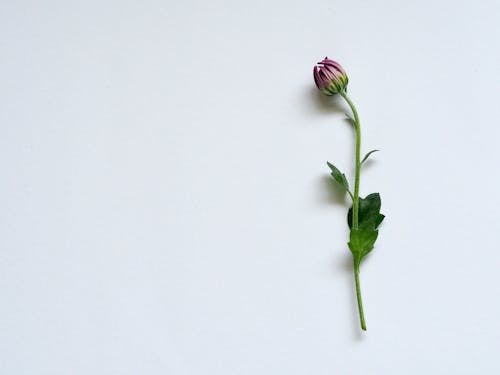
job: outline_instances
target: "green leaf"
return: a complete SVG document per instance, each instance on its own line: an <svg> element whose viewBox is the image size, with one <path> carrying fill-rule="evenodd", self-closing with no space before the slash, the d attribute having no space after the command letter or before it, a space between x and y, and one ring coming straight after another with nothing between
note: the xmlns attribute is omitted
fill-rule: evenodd
<svg viewBox="0 0 500 375"><path fill-rule="evenodd" d="M378 230L370 229L352 229L350 235L350 240L348 245L352 253L354 258L355 264L359 265L361 261L373 248L376 240L378 236Z"/></svg>
<svg viewBox="0 0 500 375"><path fill-rule="evenodd" d="M334 165L329 162L327 162L328 167L331 169L331 175L336 182L346 191L349 191L349 186L345 174L341 173Z"/></svg>
<svg viewBox="0 0 500 375"><path fill-rule="evenodd" d="M369 229L376 230L382 222L385 216L380 213L381 203L380 197L379 193L373 193L363 198L359 198L358 225L358 229ZM348 212L347 219L349 228L352 229L352 206Z"/></svg>
<svg viewBox="0 0 500 375"><path fill-rule="evenodd" d="M380 151L376 149L374 150L372 150L365 155L361 162L361 164L365 162L369 157L369 156L375 152L376 152Z"/></svg>

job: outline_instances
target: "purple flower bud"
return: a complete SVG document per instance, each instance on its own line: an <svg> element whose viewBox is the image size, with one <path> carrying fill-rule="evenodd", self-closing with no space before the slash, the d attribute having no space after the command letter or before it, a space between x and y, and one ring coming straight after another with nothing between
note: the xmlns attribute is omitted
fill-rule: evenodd
<svg viewBox="0 0 500 375"><path fill-rule="evenodd" d="M331 96L345 91L348 83L348 78L346 72L339 63L325 57L322 61L317 63L313 70L314 80L319 90L326 95Z"/></svg>

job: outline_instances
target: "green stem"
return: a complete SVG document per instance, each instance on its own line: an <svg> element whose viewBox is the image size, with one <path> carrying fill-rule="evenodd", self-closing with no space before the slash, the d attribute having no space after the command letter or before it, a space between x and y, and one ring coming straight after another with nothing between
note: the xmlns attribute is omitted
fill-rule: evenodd
<svg viewBox="0 0 500 375"><path fill-rule="evenodd" d="M355 106L348 96L346 92L342 92L339 94L343 97L350 107L354 117L355 133L356 137L355 160L355 179L354 183L353 204L353 218L352 223L353 229L358 229L359 196L360 173L361 165L360 157L361 151L361 135L360 122L358 114Z"/></svg>
<svg viewBox="0 0 500 375"><path fill-rule="evenodd" d="M364 315L362 299L361 292L359 276L359 265L354 264L354 269L356 288L356 293L358 306L361 328L366 331L366 325Z"/></svg>
<svg viewBox="0 0 500 375"><path fill-rule="evenodd" d="M359 224L359 186L360 182L361 158L361 133L359 116L354 104L348 96L346 92L340 92L341 95L350 107L354 117L355 134L356 138L355 157L355 171L354 192L352 198L353 202L352 229L357 231ZM359 263L354 259L354 270L356 289L356 293L361 328L366 331L366 325L364 315L359 276Z"/></svg>

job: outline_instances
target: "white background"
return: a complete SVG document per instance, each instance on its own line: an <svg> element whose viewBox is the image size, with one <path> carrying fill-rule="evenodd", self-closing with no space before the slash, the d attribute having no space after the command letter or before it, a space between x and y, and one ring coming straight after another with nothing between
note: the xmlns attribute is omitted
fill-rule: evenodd
<svg viewBox="0 0 500 375"><path fill-rule="evenodd" d="M500 8L499 1L263 1L2 1L0 20L0 373L8 375L125 374L219 375L448 374L500 373L498 350L500 334L499 162ZM349 93L358 106L362 122L364 151L380 148L362 174L361 194L380 191L385 218L375 250L362 265L361 277L368 331L359 330L345 218L347 205L338 198L328 177L327 159L352 176L353 134L344 119L345 104L318 95L312 81L312 65L326 55L341 62L350 74Z"/></svg>

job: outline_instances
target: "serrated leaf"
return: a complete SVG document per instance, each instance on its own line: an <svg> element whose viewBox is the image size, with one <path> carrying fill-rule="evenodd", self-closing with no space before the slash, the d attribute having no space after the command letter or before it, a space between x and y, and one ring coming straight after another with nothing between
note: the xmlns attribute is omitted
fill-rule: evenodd
<svg viewBox="0 0 500 375"><path fill-rule="evenodd" d="M349 186L345 174L341 173L339 169L337 169L334 165L329 162L327 162L328 167L331 169L331 175L336 182L346 191L349 191Z"/></svg>
<svg viewBox="0 0 500 375"><path fill-rule="evenodd" d="M369 157L369 156L375 152L376 152L380 151L376 149L374 150L372 150L365 155L361 162L361 164L365 162Z"/></svg>
<svg viewBox="0 0 500 375"><path fill-rule="evenodd" d="M376 230L383 220L385 216L381 213L380 215L381 201L379 193L373 193L363 198L359 198L358 225L358 229L369 229ZM352 205L348 212L347 219L349 228L352 229Z"/></svg>
<svg viewBox="0 0 500 375"><path fill-rule="evenodd" d="M373 229L367 228L369 229L355 229L351 230L350 235L350 240L348 245L353 255L355 262L358 266L364 256L366 256L373 248L376 240L378 236L378 231Z"/></svg>

